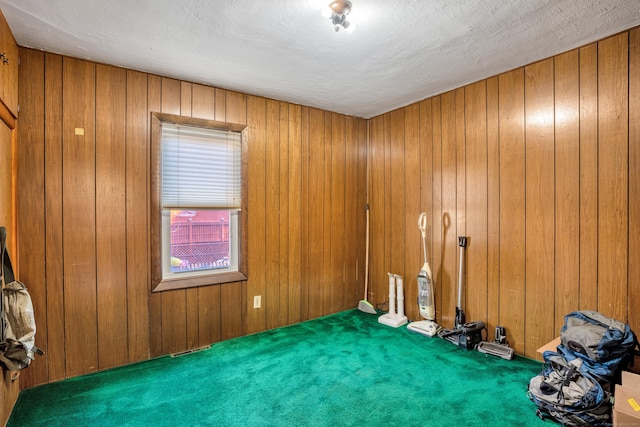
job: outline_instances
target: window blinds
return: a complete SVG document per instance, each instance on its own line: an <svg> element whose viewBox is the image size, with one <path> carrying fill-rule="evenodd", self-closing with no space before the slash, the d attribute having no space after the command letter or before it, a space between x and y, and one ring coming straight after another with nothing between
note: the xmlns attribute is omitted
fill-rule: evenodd
<svg viewBox="0 0 640 427"><path fill-rule="evenodd" d="M162 123L162 209L202 208L221 209L241 209L241 133L235 132L168 123Z"/></svg>

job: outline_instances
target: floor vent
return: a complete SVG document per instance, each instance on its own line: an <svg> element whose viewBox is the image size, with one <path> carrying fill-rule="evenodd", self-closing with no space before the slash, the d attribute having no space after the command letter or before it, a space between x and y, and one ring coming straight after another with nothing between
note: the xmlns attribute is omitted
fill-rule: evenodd
<svg viewBox="0 0 640 427"><path fill-rule="evenodd" d="M193 349L191 349L183 351L170 354L171 357L178 357L197 352L210 348L210 344L205 346Z"/></svg>

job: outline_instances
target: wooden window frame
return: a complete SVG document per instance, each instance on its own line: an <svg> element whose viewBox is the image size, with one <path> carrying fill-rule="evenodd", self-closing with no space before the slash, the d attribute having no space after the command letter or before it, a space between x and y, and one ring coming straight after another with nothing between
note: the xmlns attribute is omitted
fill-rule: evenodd
<svg viewBox="0 0 640 427"><path fill-rule="evenodd" d="M248 134L249 128L245 125L155 112L151 112L151 171L150 194L150 239L151 291L155 292L235 282L241 282L247 280L247 188L246 182ZM238 220L238 271L231 272L203 274L193 277L164 279L162 265L162 217L161 194L161 169L162 123L169 123L238 132L241 134L241 209Z"/></svg>

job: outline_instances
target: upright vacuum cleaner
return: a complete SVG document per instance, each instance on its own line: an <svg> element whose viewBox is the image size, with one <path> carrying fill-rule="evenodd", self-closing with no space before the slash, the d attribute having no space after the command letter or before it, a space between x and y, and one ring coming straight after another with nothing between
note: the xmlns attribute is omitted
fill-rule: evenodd
<svg viewBox="0 0 640 427"><path fill-rule="evenodd" d="M481 321L477 321L466 323L465 314L462 308L462 301L463 283L465 259L465 251L467 244L467 237L459 236L458 242L460 249L460 260L458 276L458 290L456 311L454 329L443 329L438 332L438 336L449 341L454 344L467 350L474 350L483 340L482 333L483 329L486 333L485 323Z"/></svg>
<svg viewBox="0 0 640 427"><path fill-rule="evenodd" d="M441 328L435 321L435 314L434 291L431 269L427 260L426 247L426 233L427 217L425 212L421 212L418 221L418 227L421 232L423 244L424 263L417 277L418 287L418 296L417 300L419 308L420 314L425 320L411 322L407 325L407 329L431 337L435 336Z"/></svg>

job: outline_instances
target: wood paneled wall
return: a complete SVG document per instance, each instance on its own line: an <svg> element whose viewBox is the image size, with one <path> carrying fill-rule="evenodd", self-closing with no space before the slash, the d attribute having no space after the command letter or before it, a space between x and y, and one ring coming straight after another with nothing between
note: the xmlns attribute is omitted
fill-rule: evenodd
<svg viewBox="0 0 640 427"><path fill-rule="evenodd" d="M406 312L411 320L418 320L416 276L423 262L418 214L428 212L427 250L436 285L437 321L451 328L455 313L459 250L456 236L468 235L464 304L467 320L484 320L491 340L495 325L505 325L510 343L519 354L537 358L536 349L557 335L565 314L576 309L594 309L640 328L640 254L640 141L640 29L634 29L593 44L471 84L382 115L368 121L288 103L21 48L20 91L21 110L18 143L18 231L21 278L32 290L38 325L37 343L48 353L24 372L22 386L26 387L130 363L355 307L362 295L364 272L365 202L371 207L370 302L382 305L388 298L387 271L404 275ZM149 292L149 117L152 110L249 125L248 180L248 282L157 293ZM252 309L253 295L263 296L263 309Z"/></svg>
<svg viewBox="0 0 640 427"><path fill-rule="evenodd" d="M428 213L428 258L435 277L437 320L446 327L452 327L455 315L459 252L457 235L469 236L463 304L468 320L484 320L492 340L496 324L505 326L510 344L521 354L536 358L536 349L558 335L565 314L577 309L592 309L630 324L633 330L640 334L640 177L640 29L636 28L590 45L471 84L371 119L369 140L372 268L370 300L376 304L387 300L388 288L387 271L405 275L405 306L410 318L418 320L416 276L422 264L421 236L416 223L421 210Z"/></svg>
<svg viewBox="0 0 640 427"><path fill-rule="evenodd" d="M21 49L18 187L17 213L21 278L29 287L34 303L38 329L36 342L47 353L23 373L23 388L201 346L225 339L302 321L358 306L364 284L364 240L366 189L366 121L311 108L28 49ZM150 293L149 216L149 118L153 111L245 124L249 127L248 156L248 281L157 293ZM262 295L263 309L253 309L253 295Z"/></svg>
<svg viewBox="0 0 640 427"><path fill-rule="evenodd" d="M3 166L0 170L0 225L6 228L7 239L6 248L12 260L12 264L15 273L19 274L17 262L16 242L17 244L15 213L15 193L17 163L16 148L16 121L4 104L0 103L0 156L3 160ZM0 369L0 425L5 425L17 399L20 391L19 373L7 371L3 365ZM4 19L1 14L0 18Z"/></svg>

